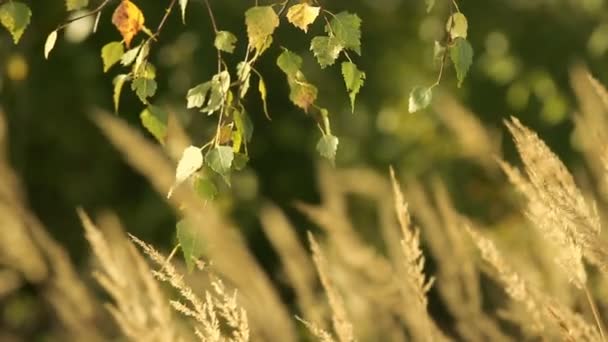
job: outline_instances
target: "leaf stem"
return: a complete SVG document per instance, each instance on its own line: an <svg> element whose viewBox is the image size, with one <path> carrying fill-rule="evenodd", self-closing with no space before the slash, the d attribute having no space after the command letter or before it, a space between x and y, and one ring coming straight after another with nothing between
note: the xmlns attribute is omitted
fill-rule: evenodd
<svg viewBox="0 0 608 342"><path fill-rule="evenodd" d="M59 25L56 30L58 31L66 27L71 23L79 20L96 14L102 11L112 0L104 0L98 7L91 11L87 13L77 17L70 19L66 20L63 24Z"/></svg>

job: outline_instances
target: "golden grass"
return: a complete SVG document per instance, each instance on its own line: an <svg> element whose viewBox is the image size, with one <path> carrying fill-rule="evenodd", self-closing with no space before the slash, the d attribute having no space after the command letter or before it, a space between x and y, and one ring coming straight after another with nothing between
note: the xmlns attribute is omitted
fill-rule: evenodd
<svg viewBox="0 0 608 342"><path fill-rule="evenodd" d="M40 288L40 299L57 318L48 333L62 340L201 341L294 341L302 340L337 341L509 341L530 340L605 341L603 322L608 301L592 285L592 280L605 278L608 271L608 250L601 231L606 192L580 187L568 169L535 132L513 117L505 122L522 161L521 169L499 158L499 144L493 143L497 133L488 133L474 115L449 98L442 98L436 106L443 122L460 145L464 155L492 176L498 165L524 201L520 203L524 215L509 213L486 229L458 211L445 184L436 177L429 182L407 179L403 190L393 169L388 176L362 169L336 170L321 164L318 169L321 204L294 204L320 231L304 226L308 239L304 239L285 214L273 204L265 204L259 213L263 231L279 256L283 285L292 288L295 299L288 304L254 257L237 228L214 203L203 203L186 185L178 188L168 202L180 216L186 217L209 246L190 275L174 249L168 256L143 240L125 232L117 218L110 213L101 213L94 221L81 209L77 210L94 257L89 270L96 284L79 275L64 251L28 209L19 181L6 159L6 127L0 115L0 223L6 232L0 242L0 299L16 294L28 283ZM133 168L145 176L162 198L173 183L175 160L189 140L173 117L165 152L114 116L97 112L92 119ZM603 184L608 178L608 137L599 126L593 135L581 136L585 128L600 125L608 111L608 92L582 69L572 69L572 82L582 107L575 119L581 151L587 160L595 158L590 184ZM368 227L378 241L368 242L348 210L353 196L364 198L376 213L375 225Z"/></svg>

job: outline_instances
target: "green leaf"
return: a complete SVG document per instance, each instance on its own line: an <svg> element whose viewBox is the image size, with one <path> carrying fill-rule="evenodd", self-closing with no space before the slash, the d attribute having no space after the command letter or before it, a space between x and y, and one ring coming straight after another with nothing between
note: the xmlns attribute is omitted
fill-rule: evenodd
<svg viewBox="0 0 608 342"><path fill-rule="evenodd" d="M462 13L458 12L450 16L446 24L446 31L451 35L449 36L453 39L459 37L467 39L468 24L467 19Z"/></svg>
<svg viewBox="0 0 608 342"><path fill-rule="evenodd" d="M334 16L331 20L329 25L326 25L325 30L330 36L335 36L343 47L354 51L361 56L361 32L360 28L361 24L361 20L357 15L346 12L341 12Z"/></svg>
<svg viewBox="0 0 608 342"><path fill-rule="evenodd" d="M103 63L103 69L105 73L115 64L123 58L124 54L124 48L122 42L111 42L105 45L104 45L101 51L101 55Z"/></svg>
<svg viewBox="0 0 608 342"><path fill-rule="evenodd" d="M209 151L206 159L207 163L211 169L221 175L225 175L229 173L234 157L234 152L231 146L217 146Z"/></svg>
<svg viewBox="0 0 608 342"><path fill-rule="evenodd" d="M289 99L297 106L307 112L309 108L316 100L318 92L317 88L313 85L306 82L302 74L301 78L289 78L288 82L290 89Z"/></svg>
<svg viewBox="0 0 608 342"><path fill-rule="evenodd" d="M138 96L142 103L146 104L148 103L147 98L154 96L156 92L157 88L157 84L155 80L147 78L140 77L133 80L131 84L131 89L136 92L137 97Z"/></svg>
<svg viewBox="0 0 608 342"><path fill-rule="evenodd" d="M460 87L466 76L472 63L474 54L473 49L469 42L463 38L456 38L455 42L450 48L450 57L453 63L456 70L458 81L458 87Z"/></svg>
<svg viewBox="0 0 608 342"><path fill-rule="evenodd" d="M229 31L219 31L216 35L214 45L217 49L229 53L234 53L235 45L237 41L237 37Z"/></svg>
<svg viewBox="0 0 608 342"><path fill-rule="evenodd" d="M48 57L50 53L53 49L55 45L57 38L57 31L55 30L50 33L47 37L46 42L45 40L44 53L45 59L48 59Z"/></svg>
<svg viewBox="0 0 608 342"><path fill-rule="evenodd" d="M277 64L282 71L289 77L295 77L296 74L300 69L302 65L302 58L298 55L290 50L284 49L277 59Z"/></svg>
<svg viewBox="0 0 608 342"><path fill-rule="evenodd" d="M196 193L204 200L214 200L218 193L218 190L214 182L210 178L204 177L200 176L195 177L193 186Z"/></svg>
<svg viewBox="0 0 608 342"><path fill-rule="evenodd" d="M312 6L306 3L300 3L302 4L297 4L290 7L286 15L289 22L295 26L301 29L305 32L307 32L308 26L314 22L318 16L321 8Z"/></svg>
<svg viewBox="0 0 608 342"><path fill-rule="evenodd" d="M166 111L159 107L154 105L150 105L142 111L140 115L140 119L143 126L155 137L157 141L164 145L166 139L167 133L168 115Z"/></svg>
<svg viewBox="0 0 608 342"><path fill-rule="evenodd" d="M78 10L87 6L89 1L90 0L66 0L66 4L67 10L68 11Z"/></svg>
<svg viewBox="0 0 608 342"><path fill-rule="evenodd" d="M192 225L192 223L186 220L181 220L176 224L177 238L182 250L188 271L190 272L194 269L196 261L204 254L204 242L201 229L198 229Z"/></svg>
<svg viewBox="0 0 608 342"><path fill-rule="evenodd" d="M125 74L118 74L113 80L114 90L113 94L114 108L116 113L118 112L120 99L121 94L124 83L129 79L129 75Z"/></svg>
<svg viewBox="0 0 608 342"><path fill-rule="evenodd" d="M26 29L30 23L31 16L32 14L30 8L25 4L15 1L9 1L0 6L0 23L9 31L12 36L14 43L17 44Z"/></svg>
<svg viewBox="0 0 608 342"><path fill-rule="evenodd" d="M187 94L187 109L194 108L199 108L203 106L206 101L207 96L211 88L211 82L206 82L198 85L190 89Z"/></svg>
<svg viewBox="0 0 608 342"><path fill-rule="evenodd" d="M248 9L245 13L245 19L249 41L249 45L259 51L264 49L267 40L273 33L280 23L279 18L271 6L258 6Z"/></svg>
<svg viewBox="0 0 608 342"><path fill-rule="evenodd" d="M141 48L141 45L137 46L137 47L130 49L124 53L121 59L121 64L124 66L128 66L130 65L134 62L138 55Z"/></svg>
<svg viewBox="0 0 608 342"><path fill-rule="evenodd" d="M318 62L322 69L330 65L333 65L335 61L338 57L343 48L339 40L335 37L317 36L312 39L311 44L310 50L312 50Z"/></svg>
<svg viewBox="0 0 608 342"><path fill-rule="evenodd" d="M179 3L181 11L182 21L184 25L186 23L185 19L186 13L186 9L188 4L188 0L179 0Z"/></svg>
<svg viewBox="0 0 608 342"><path fill-rule="evenodd" d="M232 167L236 170L238 171L243 170L246 166L249 160L249 158L246 154L242 153L235 153Z"/></svg>
<svg viewBox="0 0 608 342"><path fill-rule="evenodd" d="M222 71L221 73L214 75L211 81L211 88L210 93L207 104L201 111L206 113L210 115L214 112L218 110L224 102L228 93L230 85L230 76L228 71Z"/></svg>
<svg viewBox="0 0 608 342"><path fill-rule="evenodd" d="M251 67L249 63L242 61L237 64L236 70L237 68L237 74L238 80L241 85L239 91L239 96L241 99L244 98L248 91L250 86Z"/></svg>
<svg viewBox="0 0 608 342"><path fill-rule="evenodd" d="M270 116L268 112L267 105L267 89L264 80L261 75L257 75L259 76L258 89L261 99L263 103L263 109L266 117L270 120Z"/></svg>
<svg viewBox="0 0 608 342"><path fill-rule="evenodd" d="M150 49L150 45L148 40L146 42L142 44L137 55L137 57L133 66L133 72L136 77L142 77L141 73L142 69L142 67L145 67L147 63L148 58Z"/></svg>
<svg viewBox="0 0 608 342"><path fill-rule="evenodd" d="M251 120L249 116L246 112L242 112L234 109L233 114L236 128L241 134L241 135L245 140L245 142L250 142L252 137L254 128Z"/></svg>
<svg viewBox="0 0 608 342"><path fill-rule="evenodd" d="M316 148L322 157L329 159L333 163L335 159L336 154L339 141L338 138L330 134L326 134L321 137L317 144Z"/></svg>
<svg viewBox="0 0 608 342"><path fill-rule="evenodd" d="M416 86L410 93L409 98L409 104L408 109L410 113L413 113L420 110L424 109L429 106L432 100L432 88L429 88L420 86Z"/></svg>
<svg viewBox="0 0 608 342"><path fill-rule="evenodd" d="M355 104L356 97L364 83L366 76L365 72L359 70L355 64L351 62L343 62L341 66L343 78L350 98L352 112L354 112Z"/></svg>
<svg viewBox="0 0 608 342"><path fill-rule="evenodd" d="M426 8L427 13L431 11L435 4L435 0L425 0Z"/></svg>

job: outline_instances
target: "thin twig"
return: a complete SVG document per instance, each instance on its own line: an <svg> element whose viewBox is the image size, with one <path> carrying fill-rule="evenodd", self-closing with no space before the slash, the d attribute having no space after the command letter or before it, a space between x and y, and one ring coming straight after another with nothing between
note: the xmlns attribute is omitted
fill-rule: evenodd
<svg viewBox="0 0 608 342"><path fill-rule="evenodd" d="M600 317L598 309L592 296L587 286L585 285L584 291L585 293L590 306L599 331L600 332L601 340L605 342L606 341L604 331L603 325Z"/></svg>
<svg viewBox="0 0 608 342"><path fill-rule="evenodd" d="M215 35L217 36L218 32L219 32L214 15L208 0L204 0L205 5L207 9ZM217 56L217 63L218 73L222 72L221 71L221 64L222 60L221 51L216 46Z"/></svg>
<svg viewBox="0 0 608 342"><path fill-rule="evenodd" d="M158 26L155 33L154 32L154 37L158 37L164 25L172 11L175 5L177 0L171 0L171 2L170 4L165 11L165 13Z"/></svg>
<svg viewBox="0 0 608 342"><path fill-rule="evenodd" d="M112 0L104 0L98 7L91 11L81 16L66 20L64 23L57 27L57 31L62 29L66 27L71 23L79 20L96 14L102 11Z"/></svg>

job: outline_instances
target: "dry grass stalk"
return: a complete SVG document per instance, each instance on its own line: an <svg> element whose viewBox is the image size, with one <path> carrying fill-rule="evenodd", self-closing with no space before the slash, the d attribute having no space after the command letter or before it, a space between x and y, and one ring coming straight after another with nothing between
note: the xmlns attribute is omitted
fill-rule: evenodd
<svg viewBox="0 0 608 342"><path fill-rule="evenodd" d="M329 304L332 310L332 321L334 329L340 342L348 342L355 341L353 326L347 316L346 310L342 298L329 275L330 273L328 269L327 263L319 245L318 244L310 232L308 236L312 252L313 260L329 301Z"/></svg>
<svg viewBox="0 0 608 342"><path fill-rule="evenodd" d="M242 302L250 317L249 325L253 335L262 335L265 340L292 341L296 339L293 323L285 306L281 301L271 282L247 247L245 242L234 226L223 218L214 204L210 202L204 205L191 189L185 186L177 189L171 198L169 203L178 211L182 212L184 217L193 222L193 226L200 230L200 234L208 243L208 257L213 260L216 269L224 279L231 282L242 293ZM99 112L94 116L94 120L109 139L124 155L128 163L145 176L163 197L174 182L174 165L167 160L163 152L119 119L109 114ZM272 321L274 325L268 325L267 321Z"/></svg>
<svg viewBox="0 0 608 342"><path fill-rule="evenodd" d="M515 117L509 122L505 122L514 137L517 148L524 163L528 181L515 174L512 170L508 172L518 187L528 199L529 206L527 214L547 239L554 241L563 251L558 261L571 276L571 280L578 288L583 288L586 281L586 273L581 262L581 254L604 272L608 274L608 253L599 237L600 229L600 219L595 206L589 206L576 186L572 177L558 157L554 155L544 143L536 134L521 124Z"/></svg>
<svg viewBox="0 0 608 342"><path fill-rule="evenodd" d="M404 302L412 294L415 296L417 303L415 311L419 319L410 321L411 329L420 331L413 334L416 336L425 336L422 331L426 332L426 339L431 341L444 340L448 340L435 324L427 311L428 300L427 295L434 281L434 278L427 278L424 273L424 267L425 259L420 246L420 231L412 225L407 203L405 202L403 194L397 181L393 170L391 167L390 172L392 183L395 209L403 237L401 243L404 260L404 272L403 276L406 282L404 297Z"/></svg>
<svg viewBox="0 0 608 342"><path fill-rule="evenodd" d="M309 259L306 251L299 240L294 227L290 223L288 219L279 208L273 205L268 204L262 208L260 215L262 226L266 235L279 255L287 278L290 284L294 289L298 306L302 310L305 320L309 322L317 322L319 325L323 320L323 306L315 295L314 290L316 283L315 271L313 263Z"/></svg>
<svg viewBox="0 0 608 342"><path fill-rule="evenodd" d="M177 271L173 264L150 245L131 235L130 236L132 241L139 245L143 250L160 269L153 272L154 276L161 281L166 282L178 291L183 301L175 300L170 301L172 307L178 312L193 319L197 324L194 329L194 333L202 341L229 341L240 342L249 340L250 331L246 311L237 304L237 293L228 294L223 282L211 274L211 291L205 291L204 299L199 297L184 280L182 274ZM220 318L231 330L227 333L222 331ZM205 270L205 265L199 262L197 266L200 271Z"/></svg>
<svg viewBox="0 0 608 342"><path fill-rule="evenodd" d="M110 295L115 302L105 305L125 336L134 341L178 341L183 340L176 331L177 323L171 316L167 298L163 294L152 276L151 271L142 258L120 231L115 234L116 238L111 243L93 223L84 211L79 209L78 214L84 227L88 240L98 261L99 268L94 272L95 278Z"/></svg>
<svg viewBox="0 0 608 342"><path fill-rule="evenodd" d="M296 319L303 323L306 327L311 333L314 336L320 341L323 342L333 342L335 341L331 334L324 330L314 323L305 320L296 316Z"/></svg>
<svg viewBox="0 0 608 342"><path fill-rule="evenodd" d="M388 182L380 180L378 176L370 176L370 172L363 172L356 170L337 172L327 167L319 167L319 188L322 194L323 202L319 207L298 203L297 207L328 234L326 259L331 266L334 284L342 293L345 304L349 307L352 321L356 322L358 337L364 340L370 339L381 340L389 339L402 340L406 338L393 332L403 330L403 326L416 326L411 322L422 322L413 306L407 304L411 298L404 298L402 279L394 269L403 265L399 242L399 231L394 219L393 203L387 200L386 191L391 191ZM380 201L383 218L380 222L384 225L379 228L385 238L393 237L387 243L396 260L394 265L357 234L348 214L346 198L347 194L358 194L365 195L365 189L371 186L376 187L375 191L386 190L383 194L376 193L372 198L385 197ZM422 339L426 337L426 332L418 337ZM393 244L398 248L393 253ZM347 187L356 183L351 190Z"/></svg>
<svg viewBox="0 0 608 342"><path fill-rule="evenodd" d="M574 335L576 341L602 341L600 335L595 327L587 323L578 315L572 312L559 304L551 298L543 294L531 286L517 273L501 255L492 241L481 234L469 226L465 226L467 231L480 251L483 259L491 265L496 271L498 278L503 285L508 295L514 300L524 305L525 309L532 319L532 326L544 332L544 337L551 333L550 326L557 326L561 327L562 338L568 340Z"/></svg>

